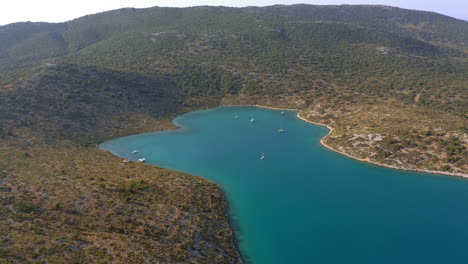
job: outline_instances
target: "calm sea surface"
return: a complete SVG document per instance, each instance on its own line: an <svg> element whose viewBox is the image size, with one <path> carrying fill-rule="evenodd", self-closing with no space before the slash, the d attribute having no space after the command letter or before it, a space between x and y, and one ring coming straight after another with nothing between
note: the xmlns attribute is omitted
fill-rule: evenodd
<svg viewBox="0 0 468 264"><path fill-rule="evenodd" d="M296 118L296 112L271 110L252 107L221 107L213 109L189 113L178 117L173 122L184 128L174 131L143 134L119 138L103 143L100 147L121 157L133 160L144 157L151 164L204 177L222 186L231 205L231 212L242 253L252 264L298 264L302 263L337 264L349 263L364 264L415 264L468 263L468 180L454 177L406 172L384 168L356 161L331 151L320 145L319 140L328 132L326 128L306 123ZM130 154L133 149L139 150L139 154ZM279 128L286 129L285 133L278 133ZM250 123L251 115L256 120ZM260 160L263 151L265 158Z"/></svg>

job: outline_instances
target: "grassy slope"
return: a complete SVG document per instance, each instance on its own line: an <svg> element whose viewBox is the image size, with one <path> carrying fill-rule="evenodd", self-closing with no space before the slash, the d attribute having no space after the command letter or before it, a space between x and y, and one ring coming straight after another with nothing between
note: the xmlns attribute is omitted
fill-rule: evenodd
<svg viewBox="0 0 468 264"><path fill-rule="evenodd" d="M140 164L124 164L118 159L95 149L94 144L114 136L171 128L169 118L179 113L222 104L256 104L300 108L308 119L333 126L336 131L327 138L327 144L350 155L392 165L467 173L467 90L466 74L468 70L466 47L468 32L467 23L431 13L383 7L326 7L299 6L237 9L204 7L183 9L168 8L124 9L85 17L62 24L28 23L13 24L0 28L0 151L3 158L0 162L2 215L0 256L8 262L44 261L49 263L119 261L126 257L139 264L143 260L164 262L227 263L239 261L227 223L222 195L217 187L201 179Z"/></svg>

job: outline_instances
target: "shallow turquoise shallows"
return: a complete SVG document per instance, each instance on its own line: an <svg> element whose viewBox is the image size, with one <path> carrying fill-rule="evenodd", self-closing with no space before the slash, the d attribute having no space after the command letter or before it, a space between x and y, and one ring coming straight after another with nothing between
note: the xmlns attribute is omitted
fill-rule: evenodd
<svg viewBox="0 0 468 264"><path fill-rule="evenodd" d="M135 160L144 157L151 164L204 177L222 186L231 205L231 212L242 253L251 264L297 264L301 263L336 264L419 264L464 264L468 263L468 180L454 177L407 172L388 169L356 161L331 151L320 145L319 140L328 132L326 128L306 123L296 118L296 112L271 110L252 107L221 107L213 109L189 113L176 118L173 122L184 128L174 131L143 134L120 138L103 143L100 147L124 158ZM278 133L279 128L286 129L285 133ZM138 150L139 154L131 154L132 150ZM261 159L263 151L265 158Z"/></svg>

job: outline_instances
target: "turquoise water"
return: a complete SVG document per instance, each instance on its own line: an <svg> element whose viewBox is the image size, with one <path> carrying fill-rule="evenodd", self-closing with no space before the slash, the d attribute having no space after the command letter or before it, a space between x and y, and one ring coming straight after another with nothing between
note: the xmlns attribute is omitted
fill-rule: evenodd
<svg viewBox="0 0 468 264"><path fill-rule="evenodd" d="M103 143L100 147L121 157L136 160L144 156L151 164L204 177L222 186L231 205L231 212L242 253L251 264L304 263L336 264L350 263L369 264L468 263L468 181L460 178L400 171L380 167L356 161L331 151L320 145L319 140L328 132L326 128L306 123L296 118L296 112L287 111L281 116L280 111L249 107L221 107L213 109L189 113L178 117L173 121L184 128L176 131L143 134L120 138ZM285 129L287 133L277 133L280 126ZM130 154L133 149L139 150L140 154ZM250 123L251 113L257 121ZM263 152L265 156L264 160L259 159ZM233 118L236 112L240 118Z"/></svg>

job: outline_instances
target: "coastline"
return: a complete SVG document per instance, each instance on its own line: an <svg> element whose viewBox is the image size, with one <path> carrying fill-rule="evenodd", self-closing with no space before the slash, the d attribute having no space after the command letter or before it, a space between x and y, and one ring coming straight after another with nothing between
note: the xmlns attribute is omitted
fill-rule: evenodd
<svg viewBox="0 0 468 264"><path fill-rule="evenodd" d="M193 177L197 177L215 185L220 192L222 196L222 203L224 206L223 214L226 219L228 227L231 233L231 243L236 251L239 262L233 262L236 264L247 264L246 257L241 250L237 233L235 231L235 227L233 222L233 218L231 214L231 206L226 193L220 185L213 181L198 175L186 173ZM143 134L165 131L174 131L184 129L184 126L176 122L174 122L175 118L181 115L193 112L199 111L200 110L195 110L178 115L169 119L174 126L174 127L168 129L160 130L153 130L155 131L140 133ZM96 145L99 150L108 152L114 156L120 159L118 155L108 150L101 149L101 144L109 141L114 140L121 137L116 137L118 138L109 139ZM159 167L156 165L146 163L145 165L156 167ZM167 170L181 172L171 168L167 168ZM228 105L231 106L241 106L239 105ZM0 169L0 173L4 170ZM246 106L253 106L251 105L243 105ZM222 106L228 106L227 104Z"/></svg>
<svg viewBox="0 0 468 264"><path fill-rule="evenodd" d="M255 104L257 105L252 105L257 107L275 110L283 110L298 111L296 116L303 121L313 124L322 126L327 127L329 131L320 141L321 145L325 147L330 150L361 162L366 162L375 165L389 168L394 169L406 171L427 173L459 177L468 179L468 174L452 172L438 171L421 169L413 168L405 168L386 164L373 161L368 158L362 159L333 148L325 143L324 141L329 135L335 131L335 129L328 125L308 120L300 115L302 110L296 109L292 109L272 107L259 105Z"/></svg>
<svg viewBox="0 0 468 264"><path fill-rule="evenodd" d="M435 174L453 176L465 178L468 178L468 175L460 173L456 173L418 169L409 169L380 163L372 161L368 158L363 159L348 154L333 148L324 142L326 138L332 134L335 130L334 128L326 124L311 121L301 116L302 110L291 108L286 108L272 107L255 104L245 104L243 105L219 105L220 107L227 106L246 106L251 107L253 106L266 109L290 111L297 111L296 117L303 121L328 128L329 132L325 136L320 139L320 144L330 150L361 162L367 162L375 165L394 169L414 172L418 172ZM240 248L239 239L233 222L233 218L231 212L231 206L227 197L227 195L221 186L212 181L202 177L202 178L216 185L222 194L224 206L224 214L226 217L228 226L231 232L231 242L235 249L240 260L238 263L243 264L248 263L249 256L244 254L243 253ZM183 128L181 125L174 123L175 127L167 130L177 130ZM195 177L200 177L195 175L190 174ZM155 166L154 164L149 166Z"/></svg>
<svg viewBox="0 0 468 264"><path fill-rule="evenodd" d="M244 254L242 252L240 248L239 239L237 234L236 234L231 213L231 206L227 198L227 195L224 190L221 186L215 183L217 187L221 191L223 198L223 202L225 206L225 215L227 219L229 228L231 232L231 236L232 238L231 242L234 246L237 251L240 260L239 264L246 264L246 258Z"/></svg>

